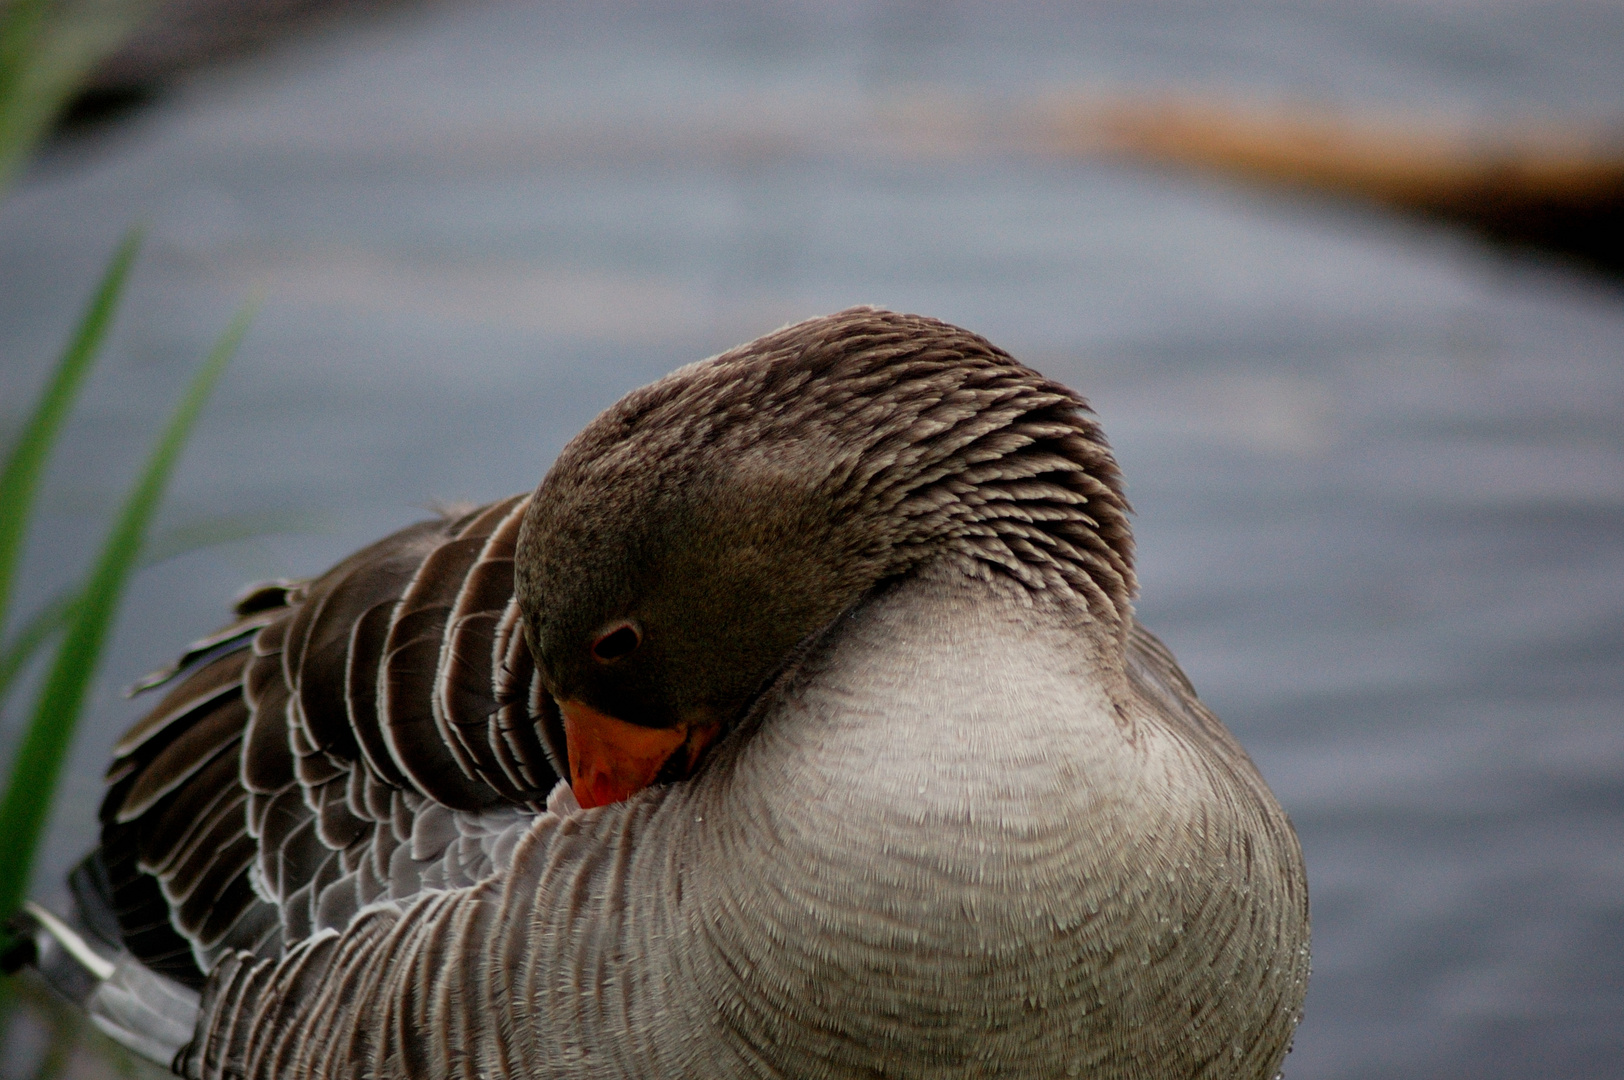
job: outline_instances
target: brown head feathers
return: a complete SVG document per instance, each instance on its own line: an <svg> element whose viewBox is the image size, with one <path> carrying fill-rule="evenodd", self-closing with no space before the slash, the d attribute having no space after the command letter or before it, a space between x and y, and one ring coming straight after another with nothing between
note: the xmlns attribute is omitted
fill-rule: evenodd
<svg viewBox="0 0 1624 1080"><path fill-rule="evenodd" d="M1076 605L1116 637L1126 632L1135 588L1131 534L1119 471L1097 422L1080 395L1024 366L980 336L937 320L862 307L797 323L673 374L620 400L571 441L535 494L519 542L515 581L533 645L555 693L587 693L590 670L550 662L576 649L609 619L636 616L652 624L648 647L666 665L715 665L717 648L738 654L740 686L706 705L731 709L756 688L742 671L767 671L805 634L827 623L877 584L936 560L951 560L968 574ZM636 671L620 671L614 692L649 698L655 687L636 688ZM671 700L664 707L676 712L697 702ZM716 632L708 642L694 630L709 623ZM682 625L685 642L659 630Z"/></svg>

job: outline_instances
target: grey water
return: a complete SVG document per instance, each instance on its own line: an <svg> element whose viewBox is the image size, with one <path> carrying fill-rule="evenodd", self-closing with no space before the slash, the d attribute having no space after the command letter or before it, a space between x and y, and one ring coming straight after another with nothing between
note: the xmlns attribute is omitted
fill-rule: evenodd
<svg viewBox="0 0 1624 1080"><path fill-rule="evenodd" d="M1119 454L1137 512L1144 620L1172 646L1205 699L1241 737L1293 817L1309 861L1315 932L1313 981L1288 1078L1624 1077L1624 286L1552 260L1506 252L1436 224L1113 162L1025 153L1001 143L898 138L886 117L972 102L1003 107L1053 94L1200 91L1217 99L1298 101L1475 122L1555 116L1624 119L1624 7L1602 3L928 4L437 4L309 35L188 81L140 115L55 144L0 207L0 435L13 432L120 233L140 221L150 230L113 342L52 468L19 599L25 612L80 572L188 371L247 295L263 304L175 479L150 565L128 596L57 810L35 895L62 904L61 875L91 843L107 749L141 708L118 691L221 621L233 592L252 579L307 575L434 506L532 488L570 434L630 387L786 322L862 302L927 313L973 328L1091 398ZM19 1028L0 1056L0 1076L28 1075L40 1040ZM0 720L0 754L14 746L23 710L16 700ZM74 1075L113 1075L86 1051Z"/></svg>

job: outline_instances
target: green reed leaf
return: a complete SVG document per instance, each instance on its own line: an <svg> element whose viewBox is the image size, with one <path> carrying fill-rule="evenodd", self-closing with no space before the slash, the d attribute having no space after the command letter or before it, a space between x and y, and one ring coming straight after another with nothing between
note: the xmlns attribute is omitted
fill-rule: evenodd
<svg viewBox="0 0 1624 1080"><path fill-rule="evenodd" d="M128 274L141 244L142 232L139 228L128 231L112 258L68 345L0 472L0 633L4 630L13 580L44 466L88 374L98 356L123 293Z"/></svg>
<svg viewBox="0 0 1624 1080"><path fill-rule="evenodd" d="M212 390L228 364L249 324L254 304L242 308L206 358L171 417L127 499L84 588L37 699L33 715L15 759L0 808L0 918L15 910L25 894L61 767L128 579L138 564L149 527L177 461Z"/></svg>

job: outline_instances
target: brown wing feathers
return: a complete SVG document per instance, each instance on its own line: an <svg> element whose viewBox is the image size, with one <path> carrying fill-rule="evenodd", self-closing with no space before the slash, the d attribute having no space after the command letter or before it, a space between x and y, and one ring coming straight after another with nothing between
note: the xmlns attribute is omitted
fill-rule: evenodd
<svg viewBox="0 0 1624 1080"><path fill-rule="evenodd" d="M277 583L256 589L239 602L239 621L191 648L176 667L153 677L141 688L180 681L117 746L103 811L102 860L126 946L152 968L195 987L220 953L241 949L272 957L321 926L343 926L366 903L409 894L446 875L435 859L462 860L491 837L450 812L493 812L496 823L540 807L557 778L537 718L556 725L524 647L513 597L512 553L528 497L518 496L452 519L419 523L369 547L308 584Z"/></svg>
<svg viewBox="0 0 1624 1080"><path fill-rule="evenodd" d="M194 987L204 981L191 949L207 929L218 931L221 922L243 914L247 898L230 878L247 875L247 865L234 842L246 833L242 810L246 797L236 779L246 712L238 686L247 652L240 637L232 651L207 662L167 695L150 717L125 737L109 774L113 782L102 807L103 829L100 857L106 869L114 908L127 947L153 969ZM197 918L203 885L223 901L211 920Z"/></svg>

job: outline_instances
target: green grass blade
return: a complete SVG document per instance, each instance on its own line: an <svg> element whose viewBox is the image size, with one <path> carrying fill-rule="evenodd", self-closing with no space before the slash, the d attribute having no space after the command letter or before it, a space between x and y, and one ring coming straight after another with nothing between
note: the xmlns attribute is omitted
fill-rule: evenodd
<svg viewBox="0 0 1624 1080"><path fill-rule="evenodd" d="M11 93L11 88L22 76L45 28L45 16L50 9L49 0L8 0L0 20L0 94Z"/></svg>
<svg viewBox="0 0 1624 1080"><path fill-rule="evenodd" d="M4 14L0 19L0 103L8 102L16 97L33 56L37 54L40 41L46 28L49 0L9 0L1 10Z"/></svg>
<svg viewBox="0 0 1624 1080"><path fill-rule="evenodd" d="M70 620L77 598L72 590L64 589L56 594L27 621L0 653L0 703L3 703L12 682L38 650L50 640Z"/></svg>
<svg viewBox="0 0 1624 1080"><path fill-rule="evenodd" d="M245 332L252 315L252 303L238 313L202 365L170 419L130 494L91 574L38 697L35 710L16 757L0 808L0 918L13 913L25 895L40 837L49 812L56 781L127 580L137 564L151 522L173 468L206 401Z"/></svg>
<svg viewBox="0 0 1624 1080"><path fill-rule="evenodd" d="M0 191L6 187L98 64L122 43L151 6L150 0L0 0Z"/></svg>
<svg viewBox="0 0 1624 1080"><path fill-rule="evenodd" d="M104 342L142 238L141 229L131 229L121 241L52 376L0 472L0 632L4 631L14 576L42 471L70 410Z"/></svg>

